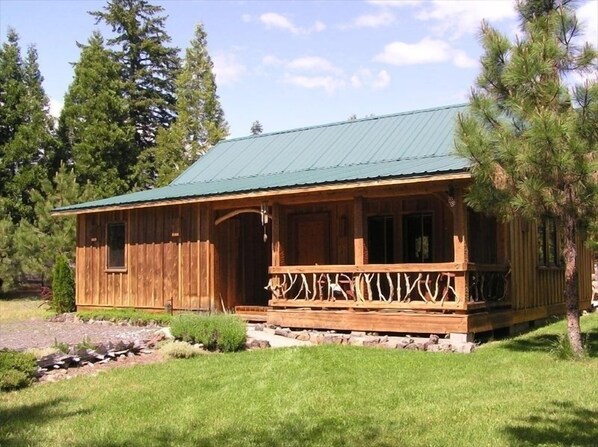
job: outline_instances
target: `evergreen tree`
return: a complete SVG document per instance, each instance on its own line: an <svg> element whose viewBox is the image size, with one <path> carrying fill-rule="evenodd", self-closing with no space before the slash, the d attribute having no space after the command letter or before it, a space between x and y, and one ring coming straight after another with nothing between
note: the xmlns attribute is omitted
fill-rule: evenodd
<svg viewBox="0 0 598 447"><path fill-rule="evenodd" d="M255 136L263 133L263 127L259 120L257 120L253 122L251 127L250 129L251 135Z"/></svg>
<svg viewBox="0 0 598 447"><path fill-rule="evenodd" d="M52 210L57 207L64 206L88 200L94 192L88 184L83 187L79 186L74 172L63 164L52 180L43 179L40 190L33 191L32 195L36 217L36 221L34 225L23 219L14 233L14 249L18 258L17 260L24 273L49 278L56 256L65 256L69 261L74 262L75 249L76 219L70 216L57 218L51 215Z"/></svg>
<svg viewBox="0 0 598 447"><path fill-rule="evenodd" d="M49 114L49 102L42 86L43 79L40 73L37 58L37 52L33 46L28 49L26 59L22 59L18 34L12 28L8 33L6 42L0 51L0 197L6 198L5 207L0 218L9 217L15 223L24 218L32 221L34 217L31 200L30 192L39 187L40 182L46 175L46 170L51 169L55 154L55 142L53 134L53 121Z"/></svg>
<svg viewBox="0 0 598 447"><path fill-rule="evenodd" d="M581 47L576 45L580 29L570 4L565 0L531 0L518 3L523 36L513 43L486 23L482 24L482 40L485 51L482 61L482 71L472 92L470 113L459 117L457 152L471 160L473 181L467 202L476 209L495 213L506 218L516 215L536 220L549 215L563 228L563 248L568 338L573 351L578 356L583 354L579 321L579 302L577 264L577 237L580 226L585 226L595 218L598 192L595 155L598 148L598 79L569 90L563 79L572 74L590 72L596 68L597 50L588 44Z"/></svg>
<svg viewBox="0 0 598 447"><path fill-rule="evenodd" d="M158 134L158 145L156 151L156 167L158 175L157 185L162 186L168 184L183 170L204 154L215 144L228 135L228 125L219 101L213 68L213 64L207 50L207 36L202 25L197 24L194 36L186 53L182 68L176 80L176 90L177 96L176 109L177 119L169 129L161 129Z"/></svg>
<svg viewBox="0 0 598 447"><path fill-rule="evenodd" d="M74 79L65 97L64 106L59 121L58 135L64 151L70 154L79 184L91 183L94 190L93 198L101 198L124 193L130 188L127 179L131 179L132 169L136 161L132 149L134 145L134 129L128 122L128 112L124 92L124 83L121 79L119 66L104 47L104 42L99 32L94 32L86 45L79 45L82 50L79 62L74 65Z"/></svg>
<svg viewBox="0 0 598 447"><path fill-rule="evenodd" d="M16 230L16 226L9 217L0 218L0 292L10 290L17 284L19 275L21 271L20 261L14 241L14 235ZM4 201L0 198L0 207L5 206Z"/></svg>
<svg viewBox="0 0 598 447"><path fill-rule="evenodd" d="M51 303L51 307L55 312L60 313L70 312L74 311L76 307L75 300L75 284L72 270L66 257L58 255L52 273L52 288L53 294Z"/></svg>
<svg viewBox="0 0 598 447"><path fill-rule="evenodd" d="M91 12L97 23L103 22L112 29L116 36L108 40L108 44L114 48L116 61L121 64L121 74L125 84L125 97L128 102L128 111L130 123L135 127L135 144L131 146L132 157L136 162L130 182L138 188L144 188L154 185L156 179L155 164L155 148L157 131L162 127L168 127L174 119L175 89L175 80L179 67L178 49L166 46L171 40L165 29L165 16L161 15L163 7L152 5L147 0L112 0L100 11Z"/></svg>

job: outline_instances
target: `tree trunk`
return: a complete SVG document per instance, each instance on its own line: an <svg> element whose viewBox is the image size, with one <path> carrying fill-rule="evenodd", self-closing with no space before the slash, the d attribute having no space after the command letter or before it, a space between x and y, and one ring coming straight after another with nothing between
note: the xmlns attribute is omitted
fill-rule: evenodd
<svg viewBox="0 0 598 447"><path fill-rule="evenodd" d="M565 263L565 285L564 294L566 307L567 329L568 337L572 351L576 358L582 357L584 353L581 335L578 286L577 257L577 246L576 241L577 225L575 219L567 216L564 220L564 247L563 252Z"/></svg>

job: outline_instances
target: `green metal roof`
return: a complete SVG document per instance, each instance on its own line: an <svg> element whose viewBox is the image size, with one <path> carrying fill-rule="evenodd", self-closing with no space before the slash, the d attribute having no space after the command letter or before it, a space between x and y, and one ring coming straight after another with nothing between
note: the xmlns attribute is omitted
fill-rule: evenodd
<svg viewBox="0 0 598 447"><path fill-rule="evenodd" d="M468 166L467 161L453 154L454 133L457 114L466 110L466 105L456 105L343 122L221 141L168 186L55 209L55 211L69 211L184 198L212 196L235 193L244 193L282 188L394 178L464 171Z"/></svg>

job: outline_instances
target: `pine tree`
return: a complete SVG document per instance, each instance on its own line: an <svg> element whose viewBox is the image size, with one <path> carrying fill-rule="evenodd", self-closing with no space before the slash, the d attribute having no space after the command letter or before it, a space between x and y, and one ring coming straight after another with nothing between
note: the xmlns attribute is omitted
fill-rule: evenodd
<svg viewBox="0 0 598 447"><path fill-rule="evenodd" d="M57 255L64 256L70 261L74 261L76 222L75 217L65 217L57 218L51 215L52 210L57 207L64 206L88 200L94 192L89 184L82 187L78 184L74 171L62 165L52 181L46 179L42 181L40 190L33 191L32 195L36 217L34 225L23 219L14 233L14 247L19 265L25 273L49 278Z"/></svg>
<svg viewBox="0 0 598 447"><path fill-rule="evenodd" d="M128 111L130 123L135 127L135 145L131 146L132 156L136 161L130 182L138 188L151 187L156 181L155 162L155 148L157 131L162 127L168 127L174 120L175 88L175 80L179 67L178 49L167 46L171 39L165 30L165 16L161 15L163 7L152 5L147 0L110 0L103 10L89 13L96 18L96 23L102 22L111 28L116 35L107 42L114 50L115 60L121 64L121 74L125 84L125 97L128 102Z"/></svg>
<svg viewBox="0 0 598 447"><path fill-rule="evenodd" d="M482 40L485 51L482 61L482 71L472 92L470 113L459 117L457 152L471 160L473 181L467 202L476 209L494 213L507 218L514 216L537 220L547 216L553 217L563 230L563 249L568 338L573 351L578 357L583 354L579 321L579 302L577 264L577 237L580 227L585 226L595 218L598 193L596 155L598 144L598 79L568 90L565 80L573 74L592 72L597 61L596 49L587 44L582 47L575 45L581 31L571 6L567 0L531 0L518 3L523 36L513 43L486 23L482 24Z"/></svg>
<svg viewBox="0 0 598 447"><path fill-rule="evenodd" d="M75 310L75 284L72 270L66 257L58 255L52 273L52 288L53 294L51 304L52 310L59 313L71 312Z"/></svg>
<svg viewBox="0 0 598 447"><path fill-rule="evenodd" d="M263 133L263 127L259 120L257 120L253 122L251 127L250 130L251 135L255 136Z"/></svg>
<svg viewBox="0 0 598 447"><path fill-rule="evenodd" d="M124 97L124 84L120 76L120 66L111 58L111 53L104 48L104 41L99 32L94 32L86 45L80 45L81 53L79 62L74 65L74 79L65 97L64 106L59 121L58 135L65 152L70 154L79 184L91 183L94 190L93 198L101 198L124 193L131 187L127 181L132 175L132 169L136 161L134 149L134 129L128 122L127 102Z"/></svg>
<svg viewBox="0 0 598 447"><path fill-rule="evenodd" d="M49 102L42 86L42 79L37 61L37 52L33 46L28 49L26 59L22 59L18 34L12 29L8 31L7 41L0 50L0 121L0 197L6 198L6 206L0 218L9 217L15 223L24 218L32 221L34 217L31 200L30 192L39 187L40 182L46 175L46 171L52 167L55 156L55 141L53 133L53 120L49 114Z"/></svg>
<svg viewBox="0 0 598 447"><path fill-rule="evenodd" d="M17 227L9 217L2 217L0 220L0 292L10 290L17 284L19 275L21 271L20 261L14 241L14 235ZM5 206L4 201L0 198L0 207Z"/></svg>
<svg viewBox="0 0 598 447"><path fill-rule="evenodd" d="M213 64L208 52L207 43L207 36L202 25L197 24L194 36L186 53L182 68L176 80L176 91L177 95L176 110L177 117L175 122L169 129L161 129L158 134L158 146L156 150L156 167L158 175L157 185L162 186L168 184L183 170L204 154L215 144L228 135L228 125L219 101L213 68Z"/></svg>

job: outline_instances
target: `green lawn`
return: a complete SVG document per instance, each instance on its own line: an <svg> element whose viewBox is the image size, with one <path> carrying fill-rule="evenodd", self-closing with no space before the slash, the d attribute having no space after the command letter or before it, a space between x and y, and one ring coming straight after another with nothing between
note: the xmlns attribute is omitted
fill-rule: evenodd
<svg viewBox="0 0 598 447"><path fill-rule="evenodd" d="M583 317L584 330L591 335L592 357L580 362L559 361L549 352L557 335L565 329L562 322L512 340L489 343L470 355L409 352L338 346L326 346L200 356L191 360L178 360L160 364L113 370L105 374L40 386L0 396L0 445L139 446L450 446L562 445L596 446L598 438L598 314Z"/></svg>
<svg viewBox="0 0 598 447"><path fill-rule="evenodd" d="M46 305L39 306L43 303L39 298L35 296L28 297L4 298L0 299L0 324L4 323L48 317L52 314Z"/></svg>

